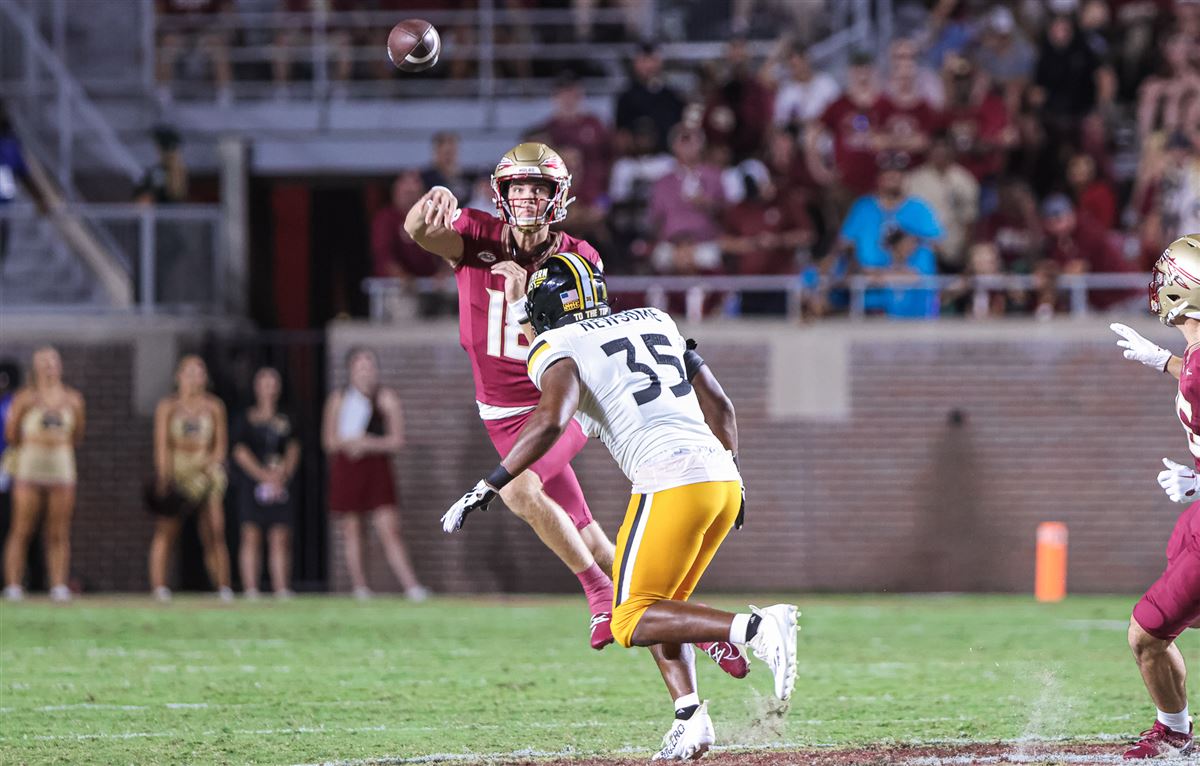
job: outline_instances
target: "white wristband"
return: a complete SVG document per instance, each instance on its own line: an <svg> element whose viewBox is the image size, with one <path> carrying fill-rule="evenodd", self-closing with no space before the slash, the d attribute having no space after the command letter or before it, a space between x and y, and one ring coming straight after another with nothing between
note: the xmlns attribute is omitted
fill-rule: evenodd
<svg viewBox="0 0 1200 766"><path fill-rule="evenodd" d="M527 308L527 302L525 298L520 298L516 300L508 303L508 318L510 323L514 323L519 325L528 324L530 321Z"/></svg>

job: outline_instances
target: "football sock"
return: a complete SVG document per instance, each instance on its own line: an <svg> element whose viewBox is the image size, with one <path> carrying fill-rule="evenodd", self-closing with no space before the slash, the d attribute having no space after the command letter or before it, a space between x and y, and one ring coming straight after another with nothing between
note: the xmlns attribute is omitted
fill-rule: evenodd
<svg viewBox="0 0 1200 766"><path fill-rule="evenodd" d="M760 615L752 614L735 614L731 627L729 640L733 643L738 644L746 644L756 635L761 619Z"/></svg>
<svg viewBox="0 0 1200 766"><path fill-rule="evenodd" d="M612 612L613 593L612 582L595 562L590 567L576 574L583 588L588 601L590 611L593 615L602 612Z"/></svg>
<svg viewBox="0 0 1200 766"><path fill-rule="evenodd" d="M1190 724L1188 707L1185 705L1184 709L1176 713L1168 713L1161 710L1157 710L1157 720L1166 726L1177 732L1184 733L1190 733Z"/></svg>
<svg viewBox="0 0 1200 766"><path fill-rule="evenodd" d="M676 719L689 720L699 706L700 701L697 693L693 692L676 699L674 703L675 712Z"/></svg>

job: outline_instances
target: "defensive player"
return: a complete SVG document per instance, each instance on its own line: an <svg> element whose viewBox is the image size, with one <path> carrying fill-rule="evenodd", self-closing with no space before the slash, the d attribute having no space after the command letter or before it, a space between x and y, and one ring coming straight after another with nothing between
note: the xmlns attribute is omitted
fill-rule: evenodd
<svg viewBox="0 0 1200 766"><path fill-rule="evenodd" d="M544 143L522 143L503 155L490 180L499 218L476 210L458 208L458 200L446 187L434 186L408 212L404 228L419 245L449 262L455 269L459 299L460 343L471 358L478 408L493 444L501 455L507 454L538 401L538 392L526 375L528 340L511 316L510 300L524 304L524 290L506 299L504 272L515 264L528 273L541 266L551 254L568 249L590 263L600 264L600 256L591 245L561 232L552 232L549 225L563 221L573 198L569 197L571 176L560 156ZM570 462L587 441L577 423L568 427L562 439L501 494L506 506L532 526L539 537L578 577L587 597L592 616L590 645L598 650L612 641L611 620L613 544L593 519ZM726 672L741 678L747 671L745 658L730 644L722 642L701 646Z"/></svg>
<svg viewBox="0 0 1200 766"><path fill-rule="evenodd" d="M535 339L528 358L528 375L541 392L540 401L502 462L442 516L444 531L455 531L469 513L482 508L546 454L576 422L606 445L632 483L632 496L617 542L612 630L622 647L663 645L655 657L675 704L676 718L655 759L693 759L704 755L715 739L706 704L698 698L689 643L724 641L748 645L772 670L776 696L786 701L793 691L796 668L796 606L782 604L738 614L686 603L723 539L742 517L742 483L732 450L737 446L732 407L700 357L688 349L669 315L654 308L642 308L611 314L604 279L593 264L573 253L558 253L530 278L525 311ZM706 418L701 401L725 402L725 414Z"/></svg>
<svg viewBox="0 0 1200 766"><path fill-rule="evenodd" d="M1124 755L1125 760L1185 756L1192 751L1193 739L1186 694L1186 666L1175 640L1187 627L1200 627L1200 501L1200 481L1195 470L1164 457L1158 481L1172 501L1189 504L1176 523L1167 547L1167 567L1134 607L1127 637L1147 689L1157 708L1157 720ZM1200 233L1174 240L1154 265L1150 287L1150 307L1163 323L1180 329L1188 344L1182 357L1172 355L1122 323L1109 326L1123 338L1117 344L1125 349L1124 356L1179 379L1176 410L1184 429L1195 466L1200 467L1200 303Z"/></svg>

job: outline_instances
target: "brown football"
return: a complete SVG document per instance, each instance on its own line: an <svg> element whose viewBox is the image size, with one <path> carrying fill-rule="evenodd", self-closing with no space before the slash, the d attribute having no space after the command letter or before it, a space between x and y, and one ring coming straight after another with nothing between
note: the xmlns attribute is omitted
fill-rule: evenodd
<svg viewBox="0 0 1200 766"><path fill-rule="evenodd" d="M387 47L389 57L394 66L406 72L419 72L430 68L437 63L441 48L440 35L430 22L419 19L407 19L396 24L389 34Z"/></svg>

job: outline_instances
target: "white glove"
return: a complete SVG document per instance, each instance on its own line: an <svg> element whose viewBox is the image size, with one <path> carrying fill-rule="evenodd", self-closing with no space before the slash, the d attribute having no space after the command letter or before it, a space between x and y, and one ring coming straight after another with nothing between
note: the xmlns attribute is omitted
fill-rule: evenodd
<svg viewBox="0 0 1200 766"><path fill-rule="evenodd" d="M1124 355L1126 359L1137 361L1161 372L1165 370L1172 355L1169 351L1156 345L1142 336L1135 330L1121 323L1112 323L1109 328L1122 337L1116 344L1124 349Z"/></svg>
<svg viewBox="0 0 1200 766"><path fill-rule="evenodd" d="M461 528L468 514L477 510L483 511L487 509L489 503L497 496L497 491L481 479L476 485L453 505L441 518L444 533L452 533Z"/></svg>
<svg viewBox="0 0 1200 766"><path fill-rule="evenodd" d="M1162 462L1167 469L1158 474L1157 478L1158 482L1172 501L1179 503L1189 503L1200 498L1197 494L1197 490L1200 489L1200 480L1193 469L1164 458Z"/></svg>

